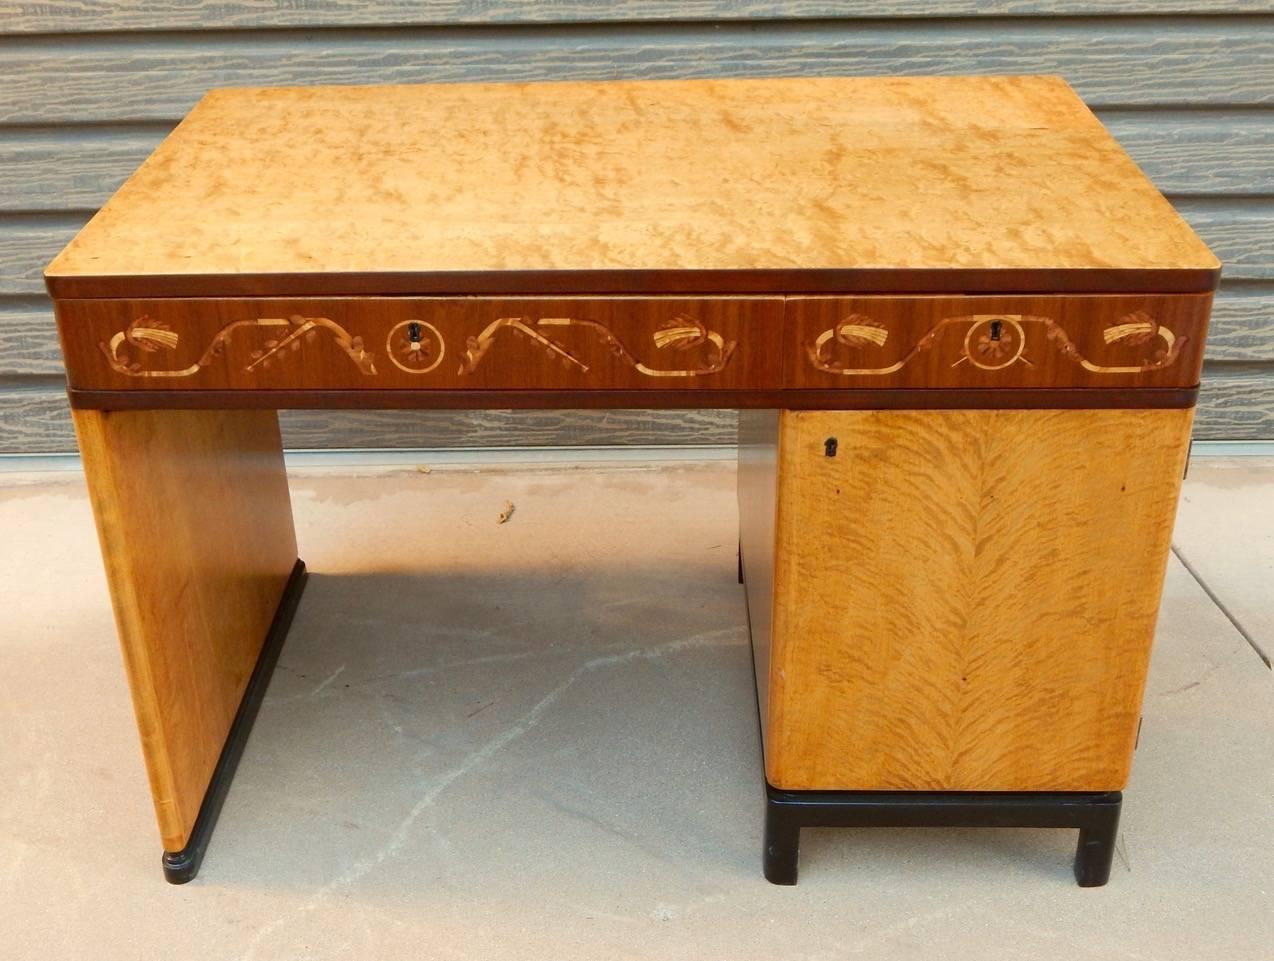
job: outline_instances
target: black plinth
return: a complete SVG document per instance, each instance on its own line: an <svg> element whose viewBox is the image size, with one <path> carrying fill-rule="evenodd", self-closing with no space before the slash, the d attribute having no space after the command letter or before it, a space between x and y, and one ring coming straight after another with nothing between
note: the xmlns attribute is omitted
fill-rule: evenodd
<svg viewBox="0 0 1274 961"><path fill-rule="evenodd" d="M1120 792L1086 793L1064 792L899 792L781 791L767 784L764 849L764 875L771 883L792 885L797 881L800 828L805 827L867 827L956 826L1079 828L1079 839L1074 868L1075 878L1082 888L1105 885L1111 870L1122 800Z"/></svg>
<svg viewBox="0 0 1274 961"><path fill-rule="evenodd" d="M164 876L171 884L184 884L196 876L273 672L303 591L307 575L304 563L298 559L285 587L255 666L210 781L186 847L176 852L165 851L162 858Z"/></svg>

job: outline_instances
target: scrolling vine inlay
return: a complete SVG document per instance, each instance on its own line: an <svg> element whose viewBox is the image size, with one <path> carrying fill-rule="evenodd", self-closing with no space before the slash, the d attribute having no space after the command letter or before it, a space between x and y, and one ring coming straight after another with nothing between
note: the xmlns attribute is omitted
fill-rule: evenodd
<svg viewBox="0 0 1274 961"><path fill-rule="evenodd" d="M981 314L947 317L935 324L903 356L889 365L874 367L851 366L846 362L836 362L832 355L837 345L853 351L883 347L889 336L888 328L863 314L851 314L829 329L822 332L807 348L811 364L822 372L845 376L884 376L897 372L922 353L930 351L945 331L964 325L965 332L959 355L950 367L967 363L984 370L997 371L1017 364L1034 365L1026 355L1028 326L1042 328L1050 347L1094 374L1137 374L1166 368L1176 360L1188 338L1180 337L1140 310L1103 329L1102 335L1105 344L1154 345L1150 355L1133 365L1110 366L1094 363L1080 352L1063 328L1051 317L1005 314Z"/></svg>
<svg viewBox="0 0 1274 961"><path fill-rule="evenodd" d="M669 369L652 368L637 358L610 329L598 322L586 319L547 317L533 321L523 317L506 317L495 320L476 336L468 338L458 373L462 375L474 372L494 343L499 332L507 328L538 344L565 364L586 372L591 368L561 343L549 336L548 331L572 327L590 330L598 335L613 356L632 366L637 372L650 377L689 377L713 374L725 369L736 346L736 341L726 342L720 333L708 330L698 320L680 314L667 324L654 332L652 337L656 350L686 351L704 344L710 345L707 363L697 367Z"/></svg>

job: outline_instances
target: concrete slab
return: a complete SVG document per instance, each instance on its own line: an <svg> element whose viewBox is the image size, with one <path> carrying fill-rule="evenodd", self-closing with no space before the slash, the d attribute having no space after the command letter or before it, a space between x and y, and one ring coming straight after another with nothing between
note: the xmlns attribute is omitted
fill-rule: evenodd
<svg viewBox="0 0 1274 961"><path fill-rule="evenodd" d="M1227 610L1268 663L1274 658L1274 457L1209 457L1193 459L1185 482L1174 535L1174 546L1220 603Z"/></svg>
<svg viewBox="0 0 1274 961"><path fill-rule="evenodd" d="M721 464L656 470L443 472L293 479L302 554L315 572L199 879L178 889L162 882L152 816L84 490L74 479L0 489L0 958L314 958L854 958L1268 959L1274 938L1273 686L1270 673L1179 564L1170 569L1139 754L1125 807L1122 850L1109 887L1081 891L1069 877L1074 832L1020 830L806 831L799 886L775 888L760 878L761 771L741 591L735 583L733 469ZM505 525L496 521L507 500L516 510Z"/></svg>

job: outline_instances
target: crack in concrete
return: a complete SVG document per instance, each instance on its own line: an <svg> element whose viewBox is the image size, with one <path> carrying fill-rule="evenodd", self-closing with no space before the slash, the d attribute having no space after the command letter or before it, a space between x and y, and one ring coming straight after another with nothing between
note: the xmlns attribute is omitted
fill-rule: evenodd
<svg viewBox="0 0 1274 961"><path fill-rule="evenodd" d="M601 668L608 668L641 660L655 660L684 651L712 647L742 646L745 642L737 639L743 628L735 626L703 633L652 647L631 649L621 653L596 657L584 662L504 731L467 756L428 787L400 822L387 843L371 856L359 861L323 886L289 914L276 919L259 929L240 956L241 961L249 961L256 956L256 949L265 939L293 918L310 913L335 892L361 879L392 857L405 845L416 821L454 783L480 766L501 750L536 726L547 712L583 677ZM720 639L723 635L737 638L723 643Z"/></svg>

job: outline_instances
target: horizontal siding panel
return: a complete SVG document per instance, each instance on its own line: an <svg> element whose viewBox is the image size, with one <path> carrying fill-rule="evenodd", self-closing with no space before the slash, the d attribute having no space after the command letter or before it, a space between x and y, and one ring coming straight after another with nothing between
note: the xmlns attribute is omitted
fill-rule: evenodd
<svg viewBox="0 0 1274 961"><path fill-rule="evenodd" d="M419 411L283 411L280 415L287 449L370 448L480 448L564 446L733 445L736 440L736 416L733 411L717 410L687 411L593 410L585 411L475 411L471 412ZM64 389L48 386L0 388L0 453L44 453L74 450L76 446Z"/></svg>
<svg viewBox="0 0 1274 961"><path fill-rule="evenodd" d="M91 216L84 213L49 219L20 217L16 218L0 217L0 296L44 294L43 269Z"/></svg>
<svg viewBox="0 0 1274 961"><path fill-rule="evenodd" d="M1185 195L1274 194L1274 111L1230 116L1225 112L1198 111L1161 113L1102 112L1101 119L1162 191ZM148 130L119 132L93 127L33 133L6 133L0 127L0 154L8 159L0 168L0 211L52 211L99 208L153 150L172 127L165 123Z"/></svg>
<svg viewBox="0 0 1274 961"><path fill-rule="evenodd" d="M372 448L453 448L474 447L730 445L736 441L736 416L734 411L548 411L542 412L282 411L285 445L289 449ZM1274 379L1265 374L1247 372L1239 374L1209 373L1202 388L1193 436L1201 440L1274 440ZM45 453L75 450L75 440L63 391L54 387L22 388L0 390L0 453Z"/></svg>
<svg viewBox="0 0 1274 961"><path fill-rule="evenodd" d="M1274 280L1274 198L1264 198L1237 200L1213 199L1178 199L1173 201L1176 208L1223 263L1223 276L1243 280Z"/></svg>
<svg viewBox="0 0 1274 961"><path fill-rule="evenodd" d="M1201 440L1274 440L1274 371L1246 370L1231 373L1223 369L1207 369L1201 387L1194 436Z"/></svg>
<svg viewBox="0 0 1274 961"><path fill-rule="evenodd" d="M64 372L51 306L47 300L23 299L0 301L0 377L15 374L26 375L41 374L60 375Z"/></svg>
<svg viewBox="0 0 1274 961"><path fill-rule="evenodd" d="M54 387L0 384L0 454L52 453L74 451L77 447L67 405L64 389Z"/></svg>
<svg viewBox="0 0 1274 961"><path fill-rule="evenodd" d="M525 31L273 32L210 35L200 38L130 36L0 45L0 122L14 124L91 121L176 121L212 86L410 82L758 76L991 73L1062 73L1094 105L1206 104L1255 105L1274 103L1274 27L1270 23L1205 19L1200 21L1022 21L931 25L925 21L829 25L771 24L764 31L738 26Z"/></svg>
<svg viewBox="0 0 1274 961"><path fill-rule="evenodd" d="M1103 110L1098 116L1161 191L1185 195L1215 194L1274 194L1274 111L1233 114L1203 111L1162 111L1127 113Z"/></svg>
<svg viewBox="0 0 1274 961"><path fill-rule="evenodd" d="M0 166L0 211L55 211L96 209L104 203L160 143L171 127L162 126L151 131L120 133L94 128L8 135L0 128L0 155L6 159Z"/></svg>
<svg viewBox="0 0 1274 961"><path fill-rule="evenodd" d="M420 25L749 20L1018 15L1023 16L1269 12L1274 9L1271 0L995 0L846 0L769 0L511 0L294 0L286 4L261 3L257 0L193 3L176 0L79 0L75 2L15 3L2 28L10 33L28 33L308 26L397 26Z"/></svg>
<svg viewBox="0 0 1274 961"><path fill-rule="evenodd" d="M1243 287L1228 292L1223 285L1214 303L1205 356L1211 360L1274 363L1274 287L1250 291ZM1274 377L1274 367L1272 365L1269 376Z"/></svg>

